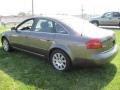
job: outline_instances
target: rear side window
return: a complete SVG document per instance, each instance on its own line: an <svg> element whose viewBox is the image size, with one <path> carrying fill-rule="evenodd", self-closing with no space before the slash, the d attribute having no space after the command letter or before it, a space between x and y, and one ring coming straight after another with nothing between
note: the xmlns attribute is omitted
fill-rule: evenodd
<svg viewBox="0 0 120 90"><path fill-rule="evenodd" d="M64 27L60 25L56 23L55 23L55 27L56 33L64 34L68 34L67 31L63 28Z"/></svg>

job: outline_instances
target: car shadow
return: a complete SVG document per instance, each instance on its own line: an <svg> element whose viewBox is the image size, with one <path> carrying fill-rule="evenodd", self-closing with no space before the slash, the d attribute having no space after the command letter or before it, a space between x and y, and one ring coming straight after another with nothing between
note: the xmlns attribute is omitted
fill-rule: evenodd
<svg viewBox="0 0 120 90"><path fill-rule="evenodd" d="M117 69L115 65L113 64L107 64L101 67L93 68L79 68L81 67L74 68L70 71L66 72L59 72L53 69L49 63L44 59L40 57L37 57L33 55L22 52L16 51L9 53L4 52L0 47L0 70L1 70L5 73L11 77L16 81L16 80L27 85L31 85L35 87L37 89L42 89L63 90L77 90L81 88L83 90L98 90L106 86L112 81L115 76Z"/></svg>

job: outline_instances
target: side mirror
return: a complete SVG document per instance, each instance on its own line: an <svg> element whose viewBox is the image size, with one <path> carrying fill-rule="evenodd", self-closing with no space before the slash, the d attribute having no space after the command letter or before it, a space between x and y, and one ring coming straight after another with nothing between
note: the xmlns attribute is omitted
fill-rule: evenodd
<svg viewBox="0 0 120 90"><path fill-rule="evenodd" d="M12 27L11 30L16 30L16 27Z"/></svg>

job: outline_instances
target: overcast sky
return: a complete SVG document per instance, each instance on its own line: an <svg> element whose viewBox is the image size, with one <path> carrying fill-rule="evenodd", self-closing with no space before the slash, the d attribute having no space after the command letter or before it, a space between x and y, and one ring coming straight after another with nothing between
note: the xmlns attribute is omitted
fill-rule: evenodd
<svg viewBox="0 0 120 90"><path fill-rule="evenodd" d="M118 0L34 0L34 8L35 14L41 14L39 13L48 14L55 14L59 13L76 14L81 14L81 8L83 5L84 11L84 13L93 14L101 14L105 12L112 11L120 11L120 1ZM0 15L15 15L19 13L20 12L31 12L31 6L32 0L0 0Z"/></svg>

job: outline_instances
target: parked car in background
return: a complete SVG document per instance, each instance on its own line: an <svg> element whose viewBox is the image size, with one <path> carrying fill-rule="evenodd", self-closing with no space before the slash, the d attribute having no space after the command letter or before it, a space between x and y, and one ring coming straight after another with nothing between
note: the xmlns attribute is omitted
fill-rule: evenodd
<svg viewBox="0 0 120 90"><path fill-rule="evenodd" d="M115 33L112 31L98 28L86 21L84 21L79 18L74 17L70 16L63 16L60 15L56 16L48 16L36 17L28 19L24 21L15 27L11 28L11 31L9 31L2 33L2 37L1 39L3 47L3 48L6 52L13 50L11 49L16 49L20 50L34 54L42 56L47 57L50 62L54 68L60 71L64 71L70 69L72 65L74 65L78 63L79 62L84 63L88 63L88 62L92 63L96 65L101 65L110 62L117 52L117 46L115 40Z"/></svg>
<svg viewBox="0 0 120 90"><path fill-rule="evenodd" d="M109 12L105 13L101 16L91 18L90 21L91 23L96 25L97 26L119 26L120 28L120 13L118 12Z"/></svg>

